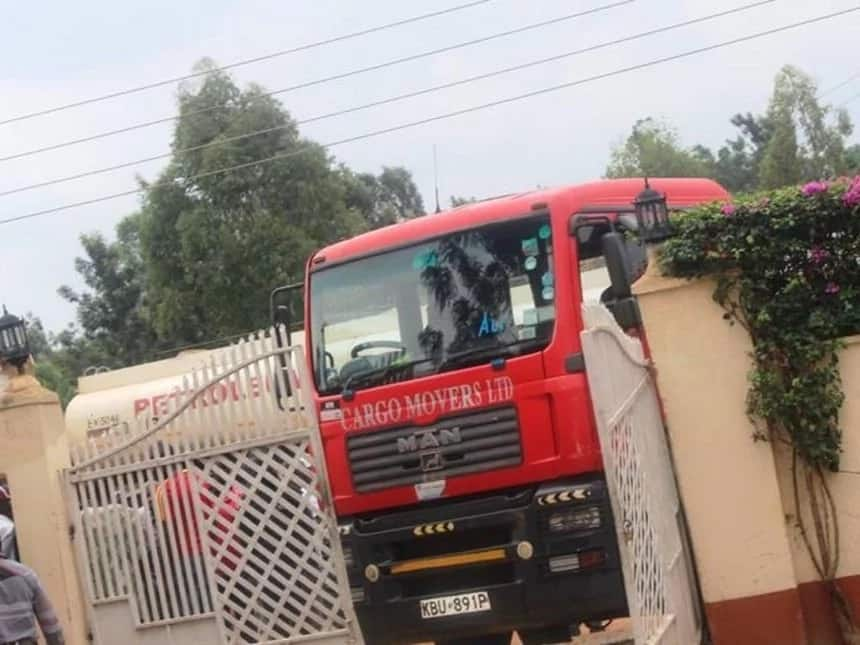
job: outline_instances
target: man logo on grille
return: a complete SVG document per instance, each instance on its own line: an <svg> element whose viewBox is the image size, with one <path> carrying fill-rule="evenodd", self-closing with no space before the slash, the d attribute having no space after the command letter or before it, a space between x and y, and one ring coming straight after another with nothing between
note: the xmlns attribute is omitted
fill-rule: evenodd
<svg viewBox="0 0 860 645"><path fill-rule="evenodd" d="M450 429L444 428L423 430L406 437L401 437L397 439L397 449L399 454L411 453L430 450L438 449L442 447L461 443L462 439L459 426Z"/></svg>
<svg viewBox="0 0 860 645"><path fill-rule="evenodd" d="M429 452L422 453L420 457L420 463L422 472L431 472L443 469L445 464L442 454L438 451L434 450Z"/></svg>

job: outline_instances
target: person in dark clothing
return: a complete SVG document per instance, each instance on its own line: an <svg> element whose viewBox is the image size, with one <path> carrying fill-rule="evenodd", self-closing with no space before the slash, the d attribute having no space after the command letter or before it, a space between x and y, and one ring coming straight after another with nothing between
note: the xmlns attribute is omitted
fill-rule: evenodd
<svg viewBox="0 0 860 645"><path fill-rule="evenodd" d="M20 563L12 561L0 555L0 645L37 645L37 633L36 622L40 626L47 645L64 645L64 639L60 623L50 601L35 573L28 567Z"/></svg>

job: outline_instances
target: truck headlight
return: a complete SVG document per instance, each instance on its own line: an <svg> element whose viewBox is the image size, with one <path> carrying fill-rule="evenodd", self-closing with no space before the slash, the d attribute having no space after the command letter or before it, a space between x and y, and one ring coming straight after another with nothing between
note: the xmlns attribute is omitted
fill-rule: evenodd
<svg viewBox="0 0 860 645"><path fill-rule="evenodd" d="M556 533L589 530L598 529L601 525L601 515L599 507L594 506L585 508L572 508L555 512L550 515L548 523L549 530Z"/></svg>

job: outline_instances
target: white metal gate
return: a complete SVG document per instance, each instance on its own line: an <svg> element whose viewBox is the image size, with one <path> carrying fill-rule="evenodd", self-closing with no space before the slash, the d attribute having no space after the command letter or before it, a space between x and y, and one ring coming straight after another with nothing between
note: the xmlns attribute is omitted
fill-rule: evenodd
<svg viewBox="0 0 860 645"><path fill-rule="evenodd" d="M354 613L322 456L322 448L301 347L277 349L272 330L222 351L204 369L188 374L183 387L158 402L158 418L115 429L108 436L72 448L72 467L64 472L70 521L88 601L90 625L96 645L132 643L198 645L253 643L362 643Z"/></svg>
<svg viewBox="0 0 860 645"><path fill-rule="evenodd" d="M585 330L582 334L582 344L617 532L627 596L636 644L689 645L700 643L702 634L701 614L674 471L653 375L640 342L622 331L609 311L601 305L583 305Z"/></svg>

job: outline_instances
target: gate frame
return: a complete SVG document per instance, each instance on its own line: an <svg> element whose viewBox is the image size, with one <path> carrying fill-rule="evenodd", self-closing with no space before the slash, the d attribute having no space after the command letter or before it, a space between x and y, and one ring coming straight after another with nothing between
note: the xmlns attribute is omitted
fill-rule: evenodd
<svg viewBox="0 0 860 645"><path fill-rule="evenodd" d="M604 469L613 512L625 587L636 643L687 645L691 642L705 643L708 635L696 565L675 470L670 440L667 432L653 364L645 355L642 343L624 332L608 309L601 304L582 304L584 328L581 337L586 370L603 457ZM631 545L631 526L618 477L626 475L616 470L613 432L636 411L637 404L650 406L652 428L636 428L630 435L639 465L647 475L650 466L654 481L649 488L643 485L648 529L654 532L660 557L660 581L666 613L661 628L649 633L642 610L647 600L636 584L643 575L635 563ZM606 345L601 344L601 338L607 338L623 361L622 368L628 367L634 379L622 377L614 368L620 367L606 361ZM673 498L671 517L661 509L669 500L658 500L654 483ZM677 542L677 551L667 560L666 548L670 542ZM674 580L669 582L678 560L683 560ZM651 435L640 430L656 430Z"/></svg>
<svg viewBox="0 0 860 645"><path fill-rule="evenodd" d="M325 645L344 643L363 644L363 638L352 601L347 573L324 455L324 449L311 392L311 386L302 345L279 347L255 354L254 343L274 344L278 328L272 328L222 350L220 365L213 358L200 370L194 370L185 377L186 389L190 377L195 386L191 393L176 397L174 409L150 428L132 434L128 439L101 451L88 440L77 446L69 445L73 464L60 472L68 521L69 538L74 544L77 571L84 590L89 639L93 639L98 620L95 614L96 604L116 603L116 599L96 600L92 577L92 561L87 548L77 484L142 469L175 464L255 448L307 441L310 448L307 458L316 474L318 510L325 523L343 615L343 628L319 634L310 634L262 642L257 645L286 645L296 643L319 643ZM275 388L269 396L261 396L261 406L271 401L281 410L273 415L273 420L286 421L290 415L297 415L302 423L297 430L284 423L284 429L266 431L253 438L234 440L238 433L235 429L229 431L230 441L201 450L189 449L189 436L179 442L183 448L178 453L137 462L137 470L131 462L120 466L113 464L102 470L85 472L101 463L121 456L125 451L153 437L179 419L195 402L216 384L253 367L257 376L270 378ZM204 547L205 572L212 596L212 612L153 621L141 626L132 589L126 596L139 629L203 620L214 619L223 644L230 642L224 628L223 609L213 577L212 554ZM291 392L296 406L287 410L281 405L287 398L286 392ZM195 523L202 527L199 504L194 504ZM282 358L274 368L263 362L276 357ZM248 403L252 418L256 418L256 406ZM195 430L195 438L207 436L207 431ZM244 360L235 361L237 349ZM266 374L260 371L261 362Z"/></svg>

